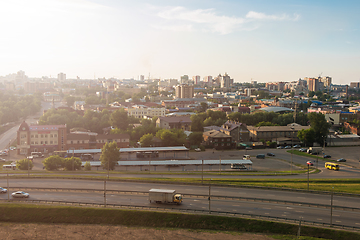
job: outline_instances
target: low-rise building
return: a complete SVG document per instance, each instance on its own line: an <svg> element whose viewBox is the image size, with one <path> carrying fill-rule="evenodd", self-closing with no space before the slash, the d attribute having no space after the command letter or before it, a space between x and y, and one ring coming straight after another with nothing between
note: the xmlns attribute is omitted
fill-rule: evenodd
<svg viewBox="0 0 360 240"><path fill-rule="evenodd" d="M209 147L217 149L217 150L222 149L229 149L233 148L234 144L232 140L232 137L222 132L215 130L211 130L203 133L204 144Z"/></svg>
<svg viewBox="0 0 360 240"><path fill-rule="evenodd" d="M289 126L262 126L260 127L248 126L250 141L252 141L257 142L262 140L267 141L278 141L278 139L288 138L293 140L293 142L295 142L299 141L297 137L297 132L303 129L305 130L310 129L310 126L302 126L297 124L293 124Z"/></svg>
<svg viewBox="0 0 360 240"><path fill-rule="evenodd" d="M191 129L191 122L190 116L170 116L168 117L159 117L156 122L156 126L165 129L181 129L185 131L190 131Z"/></svg>

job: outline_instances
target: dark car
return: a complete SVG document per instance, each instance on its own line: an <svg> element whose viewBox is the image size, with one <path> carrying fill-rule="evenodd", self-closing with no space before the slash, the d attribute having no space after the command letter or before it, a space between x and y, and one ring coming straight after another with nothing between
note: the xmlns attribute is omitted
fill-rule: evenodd
<svg viewBox="0 0 360 240"><path fill-rule="evenodd" d="M267 153L267 156L275 156L275 154L273 153Z"/></svg>
<svg viewBox="0 0 360 240"><path fill-rule="evenodd" d="M331 155L324 155L324 158L331 158Z"/></svg>
<svg viewBox="0 0 360 240"><path fill-rule="evenodd" d="M255 157L258 158L265 159L265 154L259 154Z"/></svg>
<svg viewBox="0 0 360 240"><path fill-rule="evenodd" d="M346 159L342 158L341 158L336 161L338 162L346 162Z"/></svg>

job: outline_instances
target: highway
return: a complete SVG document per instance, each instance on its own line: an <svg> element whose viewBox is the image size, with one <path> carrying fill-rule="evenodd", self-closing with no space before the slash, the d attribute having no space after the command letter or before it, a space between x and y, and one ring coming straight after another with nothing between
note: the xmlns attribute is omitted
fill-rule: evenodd
<svg viewBox="0 0 360 240"><path fill-rule="evenodd" d="M270 202L257 202L217 198L214 196L227 196L266 199L328 205L332 204L330 195L313 194L304 192L294 192L241 188L211 186L211 211L250 214L293 219L299 219L301 216L303 220L324 223L330 223L330 208L317 208L305 206ZM135 206L173 208L208 211L209 207L209 202L207 198L209 191L209 186L199 186L175 184L170 185L145 183L119 182L108 181L106 185L107 190L113 190L147 192L151 188L158 188L175 189L180 193L185 194L184 202L181 206L149 203L147 194L130 194L108 193L106 197L107 204L137 205ZM69 180L43 179L10 179L10 193L12 188L31 187L85 189L91 189L104 190L104 182L100 181ZM93 203L104 204L104 196L103 192L83 192L77 191L69 192L67 191L61 192L30 190L30 200L45 200ZM355 211L333 210L333 224L360 227L360 211ZM359 198L333 195L333 205L338 206L359 208ZM191 194L206 196L201 198L186 196ZM0 184L6 187L6 179L1 179ZM7 199L7 194L1 194L0 199Z"/></svg>

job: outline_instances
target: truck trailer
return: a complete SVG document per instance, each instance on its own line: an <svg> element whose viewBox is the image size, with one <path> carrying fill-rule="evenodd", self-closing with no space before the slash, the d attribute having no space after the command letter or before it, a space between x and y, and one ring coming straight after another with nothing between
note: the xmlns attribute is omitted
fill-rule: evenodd
<svg viewBox="0 0 360 240"><path fill-rule="evenodd" d="M182 195L176 193L176 190L158 189L150 189L149 192L149 200L151 204L152 202L159 203L174 203L181 204L182 202Z"/></svg>

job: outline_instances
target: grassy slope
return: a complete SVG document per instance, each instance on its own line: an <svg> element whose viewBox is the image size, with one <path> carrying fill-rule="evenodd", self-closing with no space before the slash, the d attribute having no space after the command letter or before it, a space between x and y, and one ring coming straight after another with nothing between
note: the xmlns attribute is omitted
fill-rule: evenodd
<svg viewBox="0 0 360 240"><path fill-rule="evenodd" d="M143 227L177 228L196 229L206 229L226 231L253 232L271 234L275 234L296 235L299 226L288 224L265 221L236 218L217 216L154 212L96 208L62 207L33 205L19 204L0 204L0 221L5 222L34 223L56 223L79 224L100 224L119 225ZM319 228L302 226L301 231L301 236L308 236L332 239L351 239L353 240L360 239L360 234L356 233Z"/></svg>

